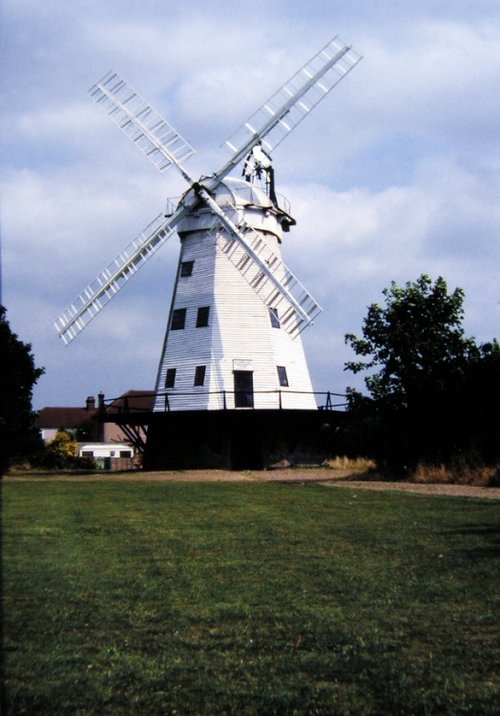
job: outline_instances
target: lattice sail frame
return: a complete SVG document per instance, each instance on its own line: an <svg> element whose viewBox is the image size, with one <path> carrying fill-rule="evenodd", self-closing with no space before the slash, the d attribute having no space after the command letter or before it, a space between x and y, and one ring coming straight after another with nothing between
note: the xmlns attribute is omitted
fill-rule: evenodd
<svg viewBox="0 0 500 716"><path fill-rule="evenodd" d="M95 278L63 312L58 318L54 324L61 338L66 345L100 312L119 290L165 242L174 232L174 226L170 226L171 222L160 214Z"/></svg>
<svg viewBox="0 0 500 716"><path fill-rule="evenodd" d="M216 176L223 176L228 166L228 171L241 161L255 144L260 141L268 152L276 148L283 140L309 113L358 63L363 58L336 36L260 107L224 144L233 152L233 156Z"/></svg>
<svg viewBox="0 0 500 716"><path fill-rule="evenodd" d="M317 302L293 273L273 251L261 234L250 226L235 206L230 205L230 212L223 212L209 196L207 202L214 214L218 215L220 223L210 232L215 239L218 247L233 264L267 307L280 309L280 325L295 339L306 327L312 323L322 310Z"/></svg>
<svg viewBox="0 0 500 716"><path fill-rule="evenodd" d="M176 130L142 99L140 95L115 72L111 71L89 89L89 94L108 114L144 155L163 173L173 164L177 166L195 153L194 149Z"/></svg>

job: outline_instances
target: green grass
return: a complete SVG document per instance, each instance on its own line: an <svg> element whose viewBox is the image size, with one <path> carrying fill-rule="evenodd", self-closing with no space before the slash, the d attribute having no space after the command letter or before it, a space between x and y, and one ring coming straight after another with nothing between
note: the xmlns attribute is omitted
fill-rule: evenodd
<svg viewBox="0 0 500 716"><path fill-rule="evenodd" d="M2 483L5 704L9 714L443 714L497 714L498 680L495 673L498 566L493 549L499 504L494 501L369 492L315 485L103 482L37 481Z"/></svg>

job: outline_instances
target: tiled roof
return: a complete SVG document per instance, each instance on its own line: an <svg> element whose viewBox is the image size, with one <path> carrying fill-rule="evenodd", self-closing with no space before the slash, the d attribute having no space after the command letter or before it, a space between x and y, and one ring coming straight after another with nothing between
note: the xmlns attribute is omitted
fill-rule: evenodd
<svg viewBox="0 0 500 716"><path fill-rule="evenodd" d="M98 408L72 407L44 407L39 412L34 424L39 428L77 428L89 421L97 418L99 412ZM148 412L152 410L154 401L154 391L150 390L129 390L117 399L106 405L106 412L111 413L116 412L120 412L125 408L133 412Z"/></svg>
<svg viewBox="0 0 500 716"><path fill-rule="evenodd" d="M155 393L151 390L129 390L110 404L107 407L107 413L119 411L126 407L131 411L144 411L148 412L152 410L154 402Z"/></svg>
<svg viewBox="0 0 500 716"><path fill-rule="evenodd" d="M75 428L79 427L96 416L98 411L95 409L87 409L83 407L45 407L39 411L34 424L39 428Z"/></svg>

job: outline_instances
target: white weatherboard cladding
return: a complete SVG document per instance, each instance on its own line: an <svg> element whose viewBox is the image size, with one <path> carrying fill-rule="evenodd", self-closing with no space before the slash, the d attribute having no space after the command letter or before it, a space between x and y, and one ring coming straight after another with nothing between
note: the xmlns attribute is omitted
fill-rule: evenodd
<svg viewBox="0 0 500 716"><path fill-rule="evenodd" d="M255 409L274 409L280 406L285 409L317 409L300 335L293 340L285 330L272 327L268 309L238 270L216 245L215 217L203 208L182 221L178 228L181 239L180 262L194 261L192 275L184 277L178 273L171 310L186 309L185 327L181 330L167 330L163 352L159 368L156 391L168 393L168 407L172 410L222 409L225 402L226 408L234 408L234 368L239 365L249 365L253 375L254 405ZM262 233L274 252L280 257L281 227L274 213L266 206L239 206L246 221ZM209 326L196 328L197 310L205 306L210 306ZM196 366L206 366L204 386L193 387ZM279 385L277 366L286 367L289 388ZM176 368L174 388L165 389L165 378L169 368ZM157 396L155 411L162 411L167 408L164 396Z"/></svg>

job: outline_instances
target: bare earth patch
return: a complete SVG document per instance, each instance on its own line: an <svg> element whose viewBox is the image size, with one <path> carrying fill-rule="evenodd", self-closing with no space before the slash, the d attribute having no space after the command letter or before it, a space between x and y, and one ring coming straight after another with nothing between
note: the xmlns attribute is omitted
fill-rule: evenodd
<svg viewBox="0 0 500 716"><path fill-rule="evenodd" d="M191 482L279 482L294 483L312 482L321 483L328 487L344 487L369 490L395 490L414 493L471 497L477 498L500 499L500 488L455 484L424 484L405 482L381 481L357 479L363 474L363 470L357 471L316 467L318 468L295 468L261 471L195 470L105 473L82 474L60 473L11 473L2 478L9 481L26 481L36 479L45 479L71 481L115 481L122 480L144 482L186 481Z"/></svg>

